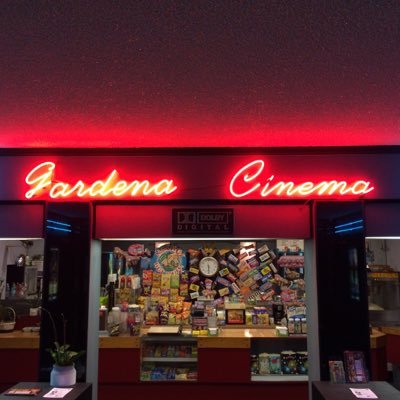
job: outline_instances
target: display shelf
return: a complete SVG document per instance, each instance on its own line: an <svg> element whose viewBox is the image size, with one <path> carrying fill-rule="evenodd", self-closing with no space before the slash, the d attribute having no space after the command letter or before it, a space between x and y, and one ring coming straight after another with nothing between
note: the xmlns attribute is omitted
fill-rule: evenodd
<svg viewBox="0 0 400 400"><path fill-rule="evenodd" d="M180 363L184 363L197 362L197 358L195 357L143 357L141 362L157 362L176 363L174 362Z"/></svg>
<svg viewBox="0 0 400 400"><path fill-rule="evenodd" d="M141 343L141 369L140 380L143 382L184 382L197 381L192 377L197 377L197 351L198 347L196 338L179 335L162 335L143 336Z"/></svg>
<svg viewBox="0 0 400 400"><path fill-rule="evenodd" d="M307 339L307 334L290 334L285 338L294 339ZM283 338L284 338L284 336L280 336Z"/></svg>
<svg viewBox="0 0 400 400"><path fill-rule="evenodd" d="M142 341L149 343L164 343L169 342L167 343L175 342L173 343L179 342L183 344L188 343L186 342L196 343L197 339L196 338L191 336L175 335L163 335L159 334L155 335L148 335L146 334L142 336Z"/></svg>
<svg viewBox="0 0 400 400"><path fill-rule="evenodd" d="M140 382L146 383L146 382L150 383L157 382L197 382L197 380L195 379L154 379L150 380L143 380Z"/></svg>
<svg viewBox="0 0 400 400"><path fill-rule="evenodd" d="M307 382L308 380L308 375L281 375L275 374L277 375L270 374L272 375L254 375L251 377L251 381L254 382Z"/></svg>

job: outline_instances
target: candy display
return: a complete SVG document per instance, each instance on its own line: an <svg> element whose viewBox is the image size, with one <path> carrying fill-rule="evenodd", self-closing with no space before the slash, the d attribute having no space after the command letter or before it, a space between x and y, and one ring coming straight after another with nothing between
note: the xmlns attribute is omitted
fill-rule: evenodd
<svg viewBox="0 0 400 400"><path fill-rule="evenodd" d="M231 247L218 248L208 244L198 248L173 245L169 242L155 243L155 250L151 250L144 244L138 243L128 244L126 251L120 247L115 247L108 260L108 280L115 285L115 305L136 303L142 307L144 314L143 322L147 325L191 325L191 309L194 303L210 302L216 310L225 310L227 302L242 303L244 312L230 311L223 322L218 318L218 323L254 326L268 326L272 323L287 326L290 334L305 334L307 330L305 306L305 284L303 278L304 256L297 240L295 246L289 246L289 253L282 252L282 247L271 249L269 243L262 242L232 243ZM292 252L297 248L297 255Z"/></svg>
<svg viewBox="0 0 400 400"><path fill-rule="evenodd" d="M142 347L141 380L144 381L182 380L197 380L197 346L196 341L185 342L177 339L175 341L166 343L162 341L159 342L145 341Z"/></svg>
<svg viewBox="0 0 400 400"><path fill-rule="evenodd" d="M254 375L307 375L308 371L308 353L305 351L299 351L297 352L289 350L285 350L280 353L269 353L251 354L251 374Z"/></svg>
<svg viewBox="0 0 400 400"><path fill-rule="evenodd" d="M166 380L171 381L176 380L193 381L197 380L197 372L195 369L164 366L159 366L148 364L150 365L145 365L141 372L141 381L164 381Z"/></svg>

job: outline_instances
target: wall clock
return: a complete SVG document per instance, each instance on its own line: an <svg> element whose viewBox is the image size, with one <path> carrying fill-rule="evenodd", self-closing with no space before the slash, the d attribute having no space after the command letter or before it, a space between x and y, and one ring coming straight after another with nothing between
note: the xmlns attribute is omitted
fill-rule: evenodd
<svg viewBox="0 0 400 400"><path fill-rule="evenodd" d="M219 269L219 263L217 259L213 257L209 256L208 256L201 258L199 265L199 269L202 275L207 277L211 277L217 274L217 273Z"/></svg>

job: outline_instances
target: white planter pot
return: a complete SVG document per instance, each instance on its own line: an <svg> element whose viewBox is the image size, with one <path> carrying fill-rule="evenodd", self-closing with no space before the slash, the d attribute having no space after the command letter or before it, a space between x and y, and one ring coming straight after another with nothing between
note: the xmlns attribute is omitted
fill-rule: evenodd
<svg viewBox="0 0 400 400"><path fill-rule="evenodd" d="M74 365L67 366L63 366L53 365L50 376L50 385L56 387L62 387L71 386L76 383L76 370Z"/></svg>

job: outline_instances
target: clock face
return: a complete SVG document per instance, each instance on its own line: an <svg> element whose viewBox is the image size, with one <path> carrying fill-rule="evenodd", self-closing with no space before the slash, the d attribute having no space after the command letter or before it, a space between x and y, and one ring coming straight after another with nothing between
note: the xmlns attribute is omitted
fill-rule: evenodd
<svg viewBox="0 0 400 400"><path fill-rule="evenodd" d="M218 271L219 267L219 264L217 259L213 257L207 256L208 257L204 257L200 260L199 267L200 271L203 275L207 277L211 277L215 275Z"/></svg>

